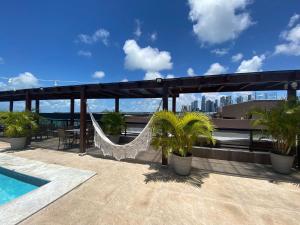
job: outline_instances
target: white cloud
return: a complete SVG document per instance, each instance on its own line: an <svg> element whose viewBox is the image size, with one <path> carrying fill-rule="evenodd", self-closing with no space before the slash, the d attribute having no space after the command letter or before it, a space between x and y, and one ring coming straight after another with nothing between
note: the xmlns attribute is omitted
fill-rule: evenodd
<svg viewBox="0 0 300 225"><path fill-rule="evenodd" d="M246 30L252 23L251 18L249 14L245 9L247 5L252 1L249 0L187 0L190 7L189 17L193 23L193 30L194 32L202 43L216 44L224 42L231 40L236 39L242 31Z"/></svg>
<svg viewBox="0 0 300 225"><path fill-rule="evenodd" d="M104 77L105 75L106 74L102 71L96 71L92 76L93 78L100 79Z"/></svg>
<svg viewBox="0 0 300 225"><path fill-rule="evenodd" d="M163 75L162 75L158 72L147 72L144 77L144 80L155 80L157 78L164 78Z"/></svg>
<svg viewBox="0 0 300 225"><path fill-rule="evenodd" d="M166 79L171 79L176 77L172 74L168 74L166 77Z"/></svg>
<svg viewBox="0 0 300 225"><path fill-rule="evenodd" d="M275 46L275 50L274 54L282 54L289 55L300 56L300 23L296 25L289 30L283 31L280 36L285 42L285 43Z"/></svg>
<svg viewBox="0 0 300 225"><path fill-rule="evenodd" d="M87 51L81 50L76 53L80 56L81 56L89 58L92 57L92 53L89 51Z"/></svg>
<svg viewBox="0 0 300 225"><path fill-rule="evenodd" d="M95 31L94 34L90 35L84 34L79 34L78 37L78 41L87 44L93 44L100 41L101 42L105 45L108 46L108 41L110 34L110 32L104 29L99 29Z"/></svg>
<svg viewBox="0 0 300 225"><path fill-rule="evenodd" d="M227 68L226 68L220 64L218 63L215 63L211 64L211 65L205 74L206 75L212 75L223 74L227 72Z"/></svg>
<svg viewBox="0 0 300 225"><path fill-rule="evenodd" d="M237 54L232 56L231 61L234 62L238 62L243 58L243 54L241 53L237 53Z"/></svg>
<svg viewBox="0 0 300 225"><path fill-rule="evenodd" d="M141 28L141 24L140 20L136 19L135 21L136 25L135 32L134 30L134 34L138 39L142 34Z"/></svg>
<svg viewBox="0 0 300 225"><path fill-rule="evenodd" d="M160 51L156 48L153 48L149 46L144 48L140 47L135 40L127 40L124 45L123 49L126 55L125 58L125 67L131 70L142 69L140 70L155 72L166 69L171 69L173 65L171 61L171 56L169 52L165 51Z"/></svg>
<svg viewBox="0 0 300 225"><path fill-rule="evenodd" d="M120 81L122 82L128 82L128 80L129 79L125 78Z"/></svg>
<svg viewBox="0 0 300 225"><path fill-rule="evenodd" d="M191 67L187 69L187 72L188 76L192 76L190 77L195 76L196 76L195 71L194 73L193 67L192 69Z"/></svg>
<svg viewBox="0 0 300 225"><path fill-rule="evenodd" d="M151 41L153 41L153 42L157 40L157 32L153 32L150 36Z"/></svg>
<svg viewBox="0 0 300 225"><path fill-rule="evenodd" d="M223 56L227 54L228 54L229 49L223 48L221 49L215 49L211 50L211 53L216 54L218 56Z"/></svg>
<svg viewBox="0 0 300 225"><path fill-rule="evenodd" d="M38 80L33 74L29 72L24 72L26 73L22 73L17 76L9 78L7 82L8 83L1 82L0 85L0 90L10 90L23 89L39 87L40 85Z"/></svg>
<svg viewBox="0 0 300 225"><path fill-rule="evenodd" d="M161 74L162 73L156 72L146 72L145 77L144 75L144 80L154 80L158 78L169 79L175 78L176 77L172 74L167 74L166 76Z"/></svg>
<svg viewBox="0 0 300 225"><path fill-rule="evenodd" d="M289 27L293 27L296 22L300 19L300 15L298 14L294 14L290 19L288 26Z"/></svg>
<svg viewBox="0 0 300 225"><path fill-rule="evenodd" d="M3 57L0 57L0 65L3 64L4 64L4 61Z"/></svg>
<svg viewBox="0 0 300 225"><path fill-rule="evenodd" d="M247 60L243 60L238 68L236 72L239 73L256 72L261 71L262 66L265 59L266 58L265 55L260 55L262 56L253 56L251 59Z"/></svg>

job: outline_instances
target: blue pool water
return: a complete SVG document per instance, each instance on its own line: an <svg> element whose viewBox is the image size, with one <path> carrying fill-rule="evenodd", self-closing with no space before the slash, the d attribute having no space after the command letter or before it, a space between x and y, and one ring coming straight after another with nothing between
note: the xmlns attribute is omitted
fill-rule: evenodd
<svg viewBox="0 0 300 225"><path fill-rule="evenodd" d="M0 206L18 197L36 189L43 185L47 183L48 182L37 178L36 178L28 176L0 167Z"/></svg>

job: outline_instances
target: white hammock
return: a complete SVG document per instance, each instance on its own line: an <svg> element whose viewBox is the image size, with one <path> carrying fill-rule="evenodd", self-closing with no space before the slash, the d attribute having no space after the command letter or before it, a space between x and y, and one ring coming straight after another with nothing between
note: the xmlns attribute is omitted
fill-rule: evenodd
<svg viewBox="0 0 300 225"><path fill-rule="evenodd" d="M95 119L93 115L89 109L89 113L94 127L95 132L94 133L94 139L95 147L99 148L105 156L111 156L115 158L116 160L120 160L126 158L135 158L138 153L142 151L147 151L150 145L151 139L151 130L150 125L152 118L151 116L151 118L145 127L141 132L134 140L127 144L121 145L116 144L111 141L110 140L105 134Z"/></svg>

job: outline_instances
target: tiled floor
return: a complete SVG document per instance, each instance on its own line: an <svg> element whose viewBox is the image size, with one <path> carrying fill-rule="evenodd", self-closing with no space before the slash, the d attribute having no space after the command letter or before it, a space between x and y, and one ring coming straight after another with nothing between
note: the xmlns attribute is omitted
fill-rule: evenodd
<svg viewBox="0 0 300 225"><path fill-rule="evenodd" d="M41 149L35 149L20 152L8 153L18 156L71 167L95 171L98 174L77 188L26 220L21 224L58 224L62 225L75 224L175 224L239 224L277 224L288 225L299 224L300 218L300 196L299 173L289 178L276 175L267 168L254 164L235 163L215 160L194 159L193 165L203 170L194 170L188 178L180 177L173 174L171 170L162 168L157 164L141 164L129 162L120 162L108 159L96 158L89 155L81 156L75 153L68 153L60 151ZM280 182L286 179L290 182Z"/></svg>

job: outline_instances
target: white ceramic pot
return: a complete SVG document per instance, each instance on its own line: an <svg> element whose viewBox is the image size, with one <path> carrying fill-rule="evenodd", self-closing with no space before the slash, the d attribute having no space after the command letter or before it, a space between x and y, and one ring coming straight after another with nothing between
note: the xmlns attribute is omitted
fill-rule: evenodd
<svg viewBox="0 0 300 225"><path fill-rule="evenodd" d="M271 160L272 166L272 167L276 172L284 174L288 174L291 173L291 168L292 168L295 156L296 155L291 156L283 155L272 153L270 153Z"/></svg>
<svg viewBox="0 0 300 225"><path fill-rule="evenodd" d="M11 149L13 150L17 150L24 149L26 145L26 142L27 138L25 137L21 137L17 138L10 138L9 141L10 139Z"/></svg>
<svg viewBox="0 0 300 225"><path fill-rule="evenodd" d="M177 174L179 175L186 176L190 174L192 161L192 155L186 157L182 157L174 154L172 154L172 166Z"/></svg>
<svg viewBox="0 0 300 225"><path fill-rule="evenodd" d="M108 138L114 143L118 144L119 143L120 135L108 135Z"/></svg>

